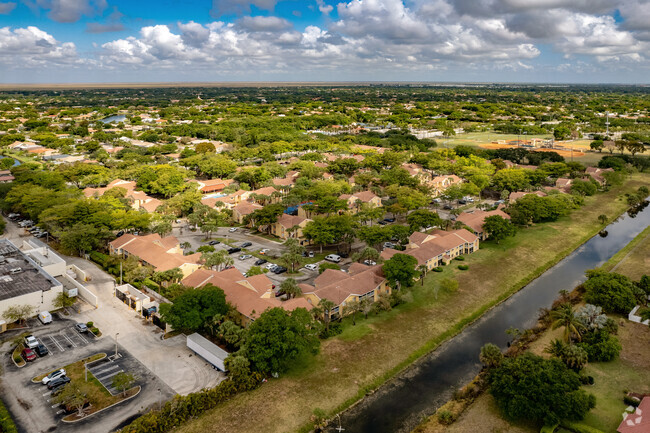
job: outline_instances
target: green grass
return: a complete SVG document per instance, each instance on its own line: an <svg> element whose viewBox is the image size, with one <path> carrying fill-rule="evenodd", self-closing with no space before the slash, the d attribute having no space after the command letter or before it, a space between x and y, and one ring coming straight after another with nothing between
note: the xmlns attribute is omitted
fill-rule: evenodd
<svg viewBox="0 0 650 433"><path fill-rule="evenodd" d="M650 176L636 174L624 186L594 197L588 197L583 207L554 223L541 224L519 231L515 238L510 238L497 245L491 242L484 243L479 251L466 257L464 263L470 266L470 271L460 271L454 266L446 266L441 273L429 272L422 287L419 282L406 294L413 299L393 310L365 320L359 314L356 326L351 326L351 319L345 319L343 333L322 343L321 353L304 366L277 380L270 381L258 390L237 396L225 404L180 428L179 433L209 430L215 425L232 432L273 432L306 431L310 429L309 416L316 407L333 414L348 407L468 325L498 303L504 300L597 233L602 227L596 218L603 213L613 218L628 208L620 196L648 183ZM459 289L454 293L439 293L437 300L434 289L446 276L459 280ZM265 407L263 413L255 409L261 406Z"/></svg>

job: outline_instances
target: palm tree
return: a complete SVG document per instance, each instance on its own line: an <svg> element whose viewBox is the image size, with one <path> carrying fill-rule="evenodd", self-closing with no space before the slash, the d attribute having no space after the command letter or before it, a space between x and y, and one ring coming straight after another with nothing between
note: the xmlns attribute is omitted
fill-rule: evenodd
<svg viewBox="0 0 650 433"><path fill-rule="evenodd" d="M588 354L584 348L576 345L568 345L564 351L561 357L562 361L566 364L568 368L578 371L582 369L586 365L588 361Z"/></svg>
<svg viewBox="0 0 650 433"><path fill-rule="evenodd" d="M335 303L329 300L324 298L325 299L321 299L318 305L319 308L322 313L323 319L325 323L326 329L326 333L330 332L329 331L329 325L331 321L331 316L332 310L336 307Z"/></svg>
<svg viewBox="0 0 650 433"><path fill-rule="evenodd" d="M564 338L570 345L572 342L572 335L575 335L578 340L581 341L581 336L580 332L586 329L579 319L574 314L573 308L570 304L566 303L560 306L555 310L553 310L550 314L552 321L552 329L556 329L560 327L564 327Z"/></svg>
<svg viewBox="0 0 650 433"><path fill-rule="evenodd" d="M553 356L560 358L562 357L566 349L567 345L563 341L558 339L553 339L550 343L543 351L550 354Z"/></svg>
<svg viewBox="0 0 650 433"><path fill-rule="evenodd" d="M282 291L283 291L288 295L288 299L294 298L301 295L302 292L297 282L294 278L288 278L281 283L280 287Z"/></svg>
<svg viewBox="0 0 650 433"><path fill-rule="evenodd" d="M428 269L426 265L427 264L423 264L418 267L418 270L421 274L420 278L422 287L424 284L424 279L426 275Z"/></svg>

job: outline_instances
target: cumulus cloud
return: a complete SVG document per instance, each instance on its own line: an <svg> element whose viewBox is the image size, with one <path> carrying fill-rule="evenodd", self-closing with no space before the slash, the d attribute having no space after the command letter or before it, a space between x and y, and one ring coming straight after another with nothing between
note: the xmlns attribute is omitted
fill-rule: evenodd
<svg viewBox="0 0 650 433"><path fill-rule="evenodd" d="M318 8L321 13L325 15L329 15L333 10L333 6L330 5L325 3L324 0L316 0Z"/></svg>
<svg viewBox="0 0 650 433"><path fill-rule="evenodd" d="M273 16L246 16L238 21L239 26L245 30L253 32L275 32L285 30L292 27L291 23L285 19Z"/></svg>
<svg viewBox="0 0 650 433"><path fill-rule="evenodd" d="M55 21L63 23L68 23L77 22L83 16L93 16L100 15L106 9L107 5L106 0L36 0L36 5L30 5L34 8L48 10L48 17Z"/></svg>
<svg viewBox="0 0 650 433"><path fill-rule="evenodd" d="M0 15L4 15L8 14L15 9L17 3L13 2L0 2Z"/></svg>
<svg viewBox="0 0 650 433"><path fill-rule="evenodd" d="M82 62L77 55L75 43L69 42L61 43L48 33L34 26L12 29L8 27L0 28L0 63L6 67L40 67L51 64L64 64L71 65Z"/></svg>

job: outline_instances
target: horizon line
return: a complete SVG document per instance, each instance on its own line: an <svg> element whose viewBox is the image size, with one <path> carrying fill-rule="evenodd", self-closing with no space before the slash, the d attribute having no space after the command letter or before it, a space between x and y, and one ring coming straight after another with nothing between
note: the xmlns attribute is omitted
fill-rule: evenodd
<svg viewBox="0 0 650 433"><path fill-rule="evenodd" d="M90 82L68 83L0 83L0 91L11 90L85 89L120 88L154 88L177 87L238 87L242 88L249 87L299 87L354 86L360 87L374 85L407 85L424 86L428 85L439 86L482 86L493 85L516 86L551 86L555 87L582 86L615 86L638 87L649 87L650 83L623 83L549 82L501 82L495 81L491 82L471 81L395 81L391 80L373 81L355 81L351 80L341 81L283 81L262 80L258 81L190 81L132 82Z"/></svg>

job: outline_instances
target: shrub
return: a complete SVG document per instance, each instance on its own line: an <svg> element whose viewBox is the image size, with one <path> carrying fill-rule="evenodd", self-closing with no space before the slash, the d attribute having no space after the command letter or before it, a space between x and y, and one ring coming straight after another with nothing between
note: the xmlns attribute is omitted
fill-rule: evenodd
<svg viewBox="0 0 650 433"><path fill-rule="evenodd" d="M160 290L160 285L148 278L146 278L143 282L144 286L145 286L148 288L157 292Z"/></svg>
<svg viewBox="0 0 650 433"><path fill-rule="evenodd" d="M626 405L636 407L640 404L640 400L638 398L627 395L625 395L623 399L623 401Z"/></svg>
<svg viewBox="0 0 650 433"><path fill-rule="evenodd" d="M86 323L86 325L88 328L92 328L94 324L94 322L90 321Z"/></svg>
<svg viewBox="0 0 650 433"><path fill-rule="evenodd" d="M458 265L458 269L461 270L468 270L469 268L469 266L467 265Z"/></svg>
<svg viewBox="0 0 650 433"><path fill-rule="evenodd" d="M463 256L458 256L453 259L459 261L464 261L465 259L465 257Z"/></svg>
<svg viewBox="0 0 650 433"><path fill-rule="evenodd" d="M90 259L101 266L102 268L106 268L109 260L110 256L101 253L96 251L91 251L89 255Z"/></svg>
<svg viewBox="0 0 650 433"><path fill-rule="evenodd" d="M99 336L100 334L100 332L98 328L94 327L92 327L91 329L90 327L90 331L96 336Z"/></svg>
<svg viewBox="0 0 650 433"><path fill-rule="evenodd" d="M611 361L617 358L622 348L620 343L616 337L611 335L605 331L601 330L585 334L582 341L578 345L586 351L590 362L606 362Z"/></svg>
<svg viewBox="0 0 650 433"><path fill-rule="evenodd" d="M443 268L441 267L436 267L431 270L434 272L443 272Z"/></svg>
<svg viewBox="0 0 650 433"><path fill-rule="evenodd" d="M451 412L447 410L442 410L437 414L438 420L441 424L445 425L449 425L453 423L455 421L455 417L452 412Z"/></svg>

